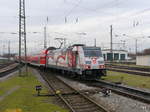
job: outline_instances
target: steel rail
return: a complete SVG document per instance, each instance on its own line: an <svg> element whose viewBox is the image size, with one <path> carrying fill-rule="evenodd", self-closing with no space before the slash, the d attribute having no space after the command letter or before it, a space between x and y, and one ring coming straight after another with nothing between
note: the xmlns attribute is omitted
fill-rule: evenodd
<svg viewBox="0 0 150 112"><path fill-rule="evenodd" d="M107 70L119 72L127 73L135 75L148 76L150 76L150 69L149 68L145 68L133 67L124 66L114 65L110 65L112 66L108 65L107 68Z"/></svg>
<svg viewBox="0 0 150 112"><path fill-rule="evenodd" d="M117 65L114 64L110 65L106 65L106 67L110 68L108 67L112 68L110 67L115 68L119 68L126 69L139 71L150 72L150 67L148 67L140 66L142 67L138 66L132 66L128 65L130 66L126 65Z"/></svg>
<svg viewBox="0 0 150 112"><path fill-rule="evenodd" d="M96 80L98 81L93 81L89 84L88 82L88 84L95 87L95 86L98 87L107 88L118 94L129 97L136 100L146 103L150 104L150 92L143 91L135 88L128 87L121 85L120 85L113 83L108 82L100 80Z"/></svg>
<svg viewBox="0 0 150 112"><path fill-rule="evenodd" d="M14 72L18 69L18 65L13 65L15 66L11 66L9 69L9 66L5 69L6 68L0 69L0 77L3 77L8 75L13 72Z"/></svg>
<svg viewBox="0 0 150 112"><path fill-rule="evenodd" d="M108 112L107 108L106 110L105 107L101 106L103 105L100 105L90 98L83 93L74 88L66 83L62 80L60 80L61 79L57 78L64 83L74 90L82 96L90 101L95 104L99 107L105 110L104 111L104 112Z"/></svg>
<svg viewBox="0 0 150 112"><path fill-rule="evenodd" d="M58 91L54 88L53 87L45 75L42 74L41 76L42 76L45 81L46 81L49 87L53 90L54 94L58 96L69 108L72 112L76 112L71 106L61 95L62 94L57 94L56 91ZM41 72L40 73L41 75Z"/></svg>
<svg viewBox="0 0 150 112"><path fill-rule="evenodd" d="M114 68L107 68L107 70L113 71L126 73L136 75L145 76L149 76L150 78L150 72L137 71L133 70L122 69Z"/></svg>
<svg viewBox="0 0 150 112"><path fill-rule="evenodd" d="M74 91L76 93L76 97L78 95L80 95L79 98L82 97L84 97L82 98L88 101L86 102L91 102L89 103L95 106L93 107L97 106L95 107L99 109L96 111L100 112L98 111L103 112L110 112L102 106L98 104L94 101L82 93L72 87L62 80L56 77L57 79L58 80L63 84ZM67 102L66 95L62 96L64 95L60 93L61 94L57 94L57 89L54 88L52 84L51 84L49 80L45 75L41 74L41 71L40 73L43 78L47 83L49 86L58 97L64 102L71 111L72 112L78 112L74 106L73 108L73 104L71 104L68 100ZM83 110L83 112L87 112L85 111ZM71 94L70 97L71 99ZM76 100L75 98L74 100Z"/></svg>
<svg viewBox="0 0 150 112"><path fill-rule="evenodd" d="M12 62L8 63L0 64L0 69L4 68L15 63L16 62Z"/></svg>

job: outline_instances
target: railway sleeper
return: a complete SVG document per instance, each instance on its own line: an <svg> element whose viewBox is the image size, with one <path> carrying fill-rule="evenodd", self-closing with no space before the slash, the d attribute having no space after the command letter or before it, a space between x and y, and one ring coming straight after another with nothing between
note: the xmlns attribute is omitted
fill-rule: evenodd
<svg viewBox="0 0 150 112"><path fill-rule="evenodd" d="M76 105L72 105L74 108L79 109L84 109L88 108L89 109L94 109L92 108L96 109L95 108L94 104L89 103L89 104ZM80 103L79 102L79 104L80 104Z"/></svg>
<svg viewBox="0 0 150 112"><path fill-rule="evenodd" d="M77 112L103 112L98 110L100 109L96 107L92 107L94 108L87 108L81 109L77 109L76 108Z"/></svg>
<svg viewBox="0 0 150 112"><path fill-rule="evenodd" d="M72 102L73 107L74 106L78 106L87 105L90 103L88 102L79 102L81 103L77 103L73 104Z"/></svg>

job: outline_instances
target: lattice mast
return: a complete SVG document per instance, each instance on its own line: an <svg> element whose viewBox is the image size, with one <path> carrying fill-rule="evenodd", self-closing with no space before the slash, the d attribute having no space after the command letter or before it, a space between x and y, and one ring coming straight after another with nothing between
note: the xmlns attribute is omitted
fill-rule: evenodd
<svg viewBox="0 0 150 112"><path fill-rule="evenodd" d="M24 57L25 66L26 70L26 75L27 73L27 54L26 39L26 23L25 8L25 0L19 0L19 65L20 63L19 71L19 75L21 75L21 57Z"/></svg>
<svg viewBox="0 0 150 112"><path fill-rule="evenodd" d="M44 27L44 49L48 48L47 47L47 33L48 29L47 31L48 27L48 23L49 19L47 15L46 22L46 23Z"/></svg>
<svg viewBox="0 0 150 112"><path fill-rule="evenodd" d="M48 48L47 47L47 26L45 26L44 29L44 49Z"/></svg>

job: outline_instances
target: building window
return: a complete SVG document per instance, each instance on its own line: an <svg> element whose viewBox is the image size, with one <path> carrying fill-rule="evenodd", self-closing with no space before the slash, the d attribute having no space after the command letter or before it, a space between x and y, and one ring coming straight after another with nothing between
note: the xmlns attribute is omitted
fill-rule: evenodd
<svg viewBox="0 0 150 112"><path fill-rule="evenodd" d="M106 54L103 54L103 57L105 61L106 59Z"/></svg>
<svg viewBox="0 0 150 112"><path fill-rule="evenodd" d="M120 60L125 60L125 54L120 54Z"/></svg>
<svg viewBox="0 0 150 112"><path fill-rule="evenodd" d="M107 53L107 59L108 61L112 61L113 60L113 56L112 53Z"/></svg>
<svg viewBox="0 0 150 112"><path fill-rule="evenodd" d="M114 60L119 60L119 53L114 53Z"/></svg>

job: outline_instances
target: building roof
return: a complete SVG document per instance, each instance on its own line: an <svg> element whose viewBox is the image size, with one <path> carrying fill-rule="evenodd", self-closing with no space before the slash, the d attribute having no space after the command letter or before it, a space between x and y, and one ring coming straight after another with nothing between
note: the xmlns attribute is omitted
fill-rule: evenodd
<svg viewBox="0 0 150 112"><path fill-rule="evenodd" d="M113 51L118 51L129 52L126 50L114 50L113 48ZM102 51L110 51L110 49L102 49Z"/></svg>
<svg viewBox="0 0 150 112"><path fill-rule="evenodd" d="M9 58L1 57L0 58L1 59L7 59Z"/></svg>
<svg viewBox="0 0 150 112"><path fill-rule="evenodd" d="M140 55L136 55L139 56L150 56L150 54L142 54Z"/></svg>

